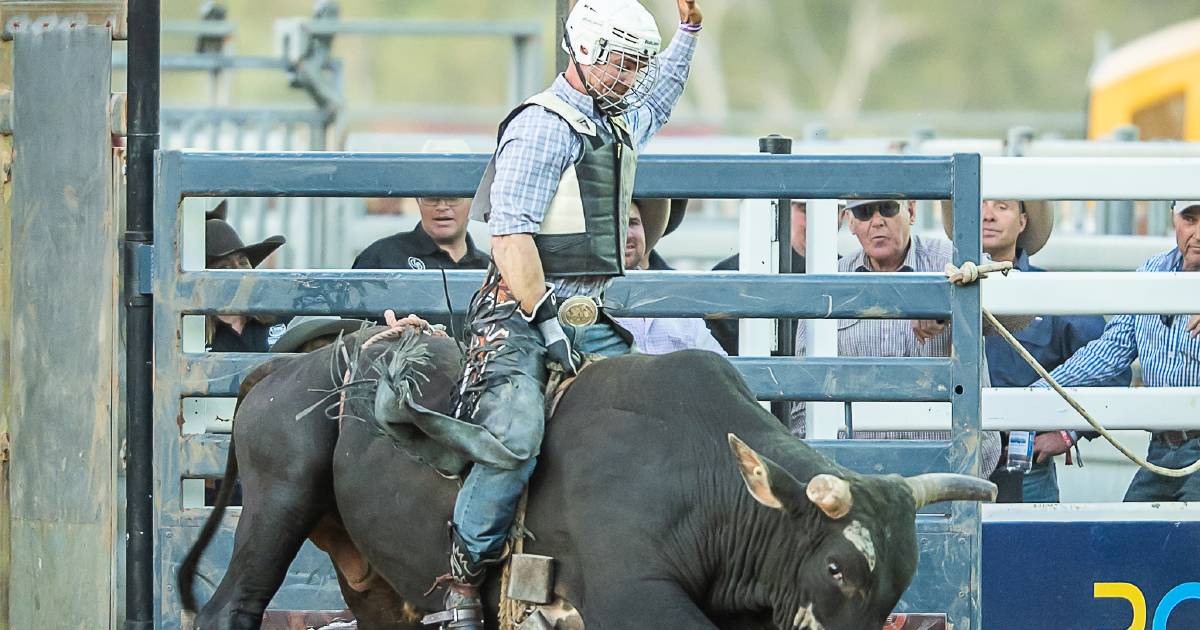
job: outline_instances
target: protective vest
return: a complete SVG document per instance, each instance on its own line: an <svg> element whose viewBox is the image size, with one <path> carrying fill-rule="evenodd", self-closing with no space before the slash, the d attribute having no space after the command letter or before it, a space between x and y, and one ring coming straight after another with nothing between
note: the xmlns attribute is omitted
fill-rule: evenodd
<svg viewBox="0 0 1200 630"><path fill-rule="evenodd" d="M585 115L551 92L547 91L533 96L513 110L499 126L498 144L511 120L527 107L539 106L562 118L581 142L583 154L564 171L555 194L534 238L545 275L559 277L582 276L616 276L624 274L624 249L627 231L628 214L636 168L636 155L628 128L620 117L610 118L611 129L600 128ZM472 213L474 218L486 220L491 210L490 190L495 176L494 154L474 198Z"/></svg>

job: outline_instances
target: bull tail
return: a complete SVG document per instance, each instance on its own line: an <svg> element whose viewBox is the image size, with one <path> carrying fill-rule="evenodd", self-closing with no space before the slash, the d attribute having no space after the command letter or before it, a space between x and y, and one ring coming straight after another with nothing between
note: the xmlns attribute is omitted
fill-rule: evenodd
<svg viewBox="0 0 1200 630"><path fill-rule="evenodd" d="M204 551L210 543L218 528L236 487L238 467L232 436L231 436L227 461L223 482L215 500L215 504L196 541L178 569L177 578L183 609L188 612L196 612L196 603L193 587L199 561Z"/></svg>
<svg viewBox="0 0 1200 630"><path fill-rule="evenodd" d="M230 503L237 484L238 466L233 437L231 433L224 477L212 511L201 530L200 534L178 569L177 578L182 606L185 611L192 613L196 612L196 602L193 588L200 558L218 529L226 509ZM253 387L280 365L294 357L279 356L264 363L253 370L245 377L240 385L235 411L240 407L243 401Z"/></svg>

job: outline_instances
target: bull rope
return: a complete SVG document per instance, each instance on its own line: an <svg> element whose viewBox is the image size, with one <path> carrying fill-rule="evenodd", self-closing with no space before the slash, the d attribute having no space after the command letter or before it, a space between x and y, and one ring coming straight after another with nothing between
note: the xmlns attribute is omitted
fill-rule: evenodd
<svg viewBox="0 0 1200 630"><path fill-rule="evenodd" d="M373 335L362 343L359 349L360 353L376 343L395 340L412 330L435 336L447 336L445 332L432 326L412 314L402 320L388 320L389 328ZM344 414L347 395L346 389L342 389L339 398L337 418L340 426ZM347 356L347 367L343 374L342 383L348 383L351 377L352 366Z"/></svg>
<svg viewBox="0 0 1200 630"><path fill-rule="evenodd" d="M981 308L984 317L1017 352L1029 366L1109 443L1128 459L1139 466L1156 474L1168 477L1186 477L1200 470L1200 460L1186 467L1180 468L1169 468L1150 463L1123 445L1057 382L998 320L987 308ZM972 261L966 261L961 268L948 264L945 269L945 274L954 284L963 285L972 283L993 271L1000 271L1005 277L1012 268L1011 262L990 263L976 266Z"/></svg>

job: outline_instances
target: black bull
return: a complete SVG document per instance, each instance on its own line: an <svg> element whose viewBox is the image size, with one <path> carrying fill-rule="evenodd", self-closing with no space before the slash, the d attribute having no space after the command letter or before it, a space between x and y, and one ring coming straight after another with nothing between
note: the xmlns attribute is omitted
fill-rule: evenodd
<svg viewBox="0 0 1200 630"><path fill-rule="evenodd" d="M995 491L989 483L956 475L916 477L861 475L836 465L788 433L756 400L736 370L725 359L700 350L660 356L636 355L605 360L586 369L565 394L550 422L531 487L526 523L536 539L526 542L525 552L556 557L556 596L573 605L588 628L777 628L823 630L880 628L911 580L917 565L915 514L919 504L951 499L984 500ZM340 425L318 411L303 414L340 381L340 367L331 346L300 357L274 360L246 378L236 418L226 480L241 477L244 499L230 567L195 621L203 630L257 628L292 559L309 535L335 558L343 591L362 628L416 628L418 615L440 609L441 592L425 593L447 567L447 531L457 485L402 453L369 422L346 419ZM431 409L446 409L461 359L455 342L429 336L430 363L418 402ZM192 586L198 559L218 524L232 484L227 480L212 517L178 573L185 609L194 610ZM495 570L484 596L492 611L500 590ZM387 352L383 343L363 353Z"/></svg>

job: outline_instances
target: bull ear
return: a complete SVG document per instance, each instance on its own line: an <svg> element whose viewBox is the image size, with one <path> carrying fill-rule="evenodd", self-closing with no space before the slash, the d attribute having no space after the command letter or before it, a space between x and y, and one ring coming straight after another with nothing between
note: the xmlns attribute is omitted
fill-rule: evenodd
<svg viewBox="0 0 1200 630"><path fill-rule="evenodd" d="M794 506L795 497L803 496L803 485L788 473L773 462L757 453L733 434L729 433L727 438L748 491L757 502L772 509L782 510L785 504Z"/></svg>

